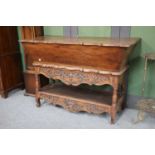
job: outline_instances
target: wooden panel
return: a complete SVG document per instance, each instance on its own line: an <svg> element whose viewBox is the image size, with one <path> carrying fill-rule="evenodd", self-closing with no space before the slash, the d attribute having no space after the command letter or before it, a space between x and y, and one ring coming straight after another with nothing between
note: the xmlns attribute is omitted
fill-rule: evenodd
<svg viewBox="0 0 155 155"><path fill-rule="evenodd" d="M1 71L1 67L0 69L0 93L3 89L2 80Z"/></svg>
<svg viewBox="0 0 155 155"><path fill-rule="evenodd" d="M24 74L25 88L26 94L35 94L35 74L29 73L30 72L25 72Z"/></svg>
<svg viewBox="0 0 155 155"><path fill-rule="evenodd" d="M17 27L13 26L4 26L0 27L0 92L3 97L7 97L7 92L18 87L23 87L23 78L21 60L21 54L20 54L18 38Z"/></svg>
<svg viewBox="0 0 155 155"><path fill-rule="evenodd" d="M22 74L21 61L21 57L20 53L16 53L18 54L3 56L4 57L0 57L0 61L1 73L1 77L3 85L3 89L7 90L12 89L12 88L17 86L17 85L22 83L23 79L22 80L23 75Z"/></svg>
<svg viewBox="0 0 155 155"><path fill-rule="evenodd" d="M1 44L0 49L0 56L6 55L14 53L19 52L18 37L17 31L17 27L12 26L12 27L7 26L3 26L1 27L0 28L0 46Z"/></svg>
<svg viewBox="0 0 155 155"><path fill-rule="evenodd" d="M65 64L89 68L93 68L101 70L116 71L120 71L122 68L127 58L127 53L125 52L126 48L112 47L106 47L92 46L72 45L49 44L39 44L23 43L24 48L25 52L25 56L27 68L32 67L32 63L35 61L45 61Z"/></svg>
<svg viewBox="0 0 155 155"><path fill-rule="evenodd" d="M21 29L22 35L22 39L34 39L35 37L42 36L44 35L43 28L42 26L22 26ZM26 94L33 95L35 94L35 75L30 71L26 71L24 74L25 84ZM43 78L40 79L44 79L44 80L47 84L47 79ZM27 59L24 60L27 61ZM27 66L27 63L26 64Z"/></svg>
<svg viewBox="0 0 155 155"><path fill-rule="evenodd" d="M22 28L22 39L33 39L38 36L43 36L43 27L41 26L24 26L20 27Z"/></svg>
<svg viewBox="0 0 155 155"><path fill-rule="evenodd" d="M24 72L25 87L26 93L26 94L30 95L34 95L35 93L36 85L35 80L35 76L34 72L30 71L28 71ZM49 84L49 79L42 75L40 75L41 86L45 86L45 85Z"/></svg>

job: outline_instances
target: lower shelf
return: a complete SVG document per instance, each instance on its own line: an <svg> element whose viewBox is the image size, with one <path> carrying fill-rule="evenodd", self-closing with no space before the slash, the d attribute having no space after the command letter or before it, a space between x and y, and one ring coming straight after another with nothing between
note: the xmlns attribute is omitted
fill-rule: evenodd
<svg viewBox="0 0 155 155"><path fill-rule="evenodd" d="M72 112L74 112L85 111L91 113L100 114L106 112L110 113L111 111L112 95L109 93L104 93L100 91L96 91L83 88L76 87L63 85L64 84L57 84L53 85L49 85L44 87L40 90L38 94L40 98L44 99L48 102L54 104L62 106L66 109Z"/></svg>
<svg viewBox="0 0 155 155"><path fill-rule="evenodd" d="M95 90L96 91L92 90L89 89L71 86L67 86L62 84L57 84L53 85L48 85L42 88L40 92L43 93L48 94L55 95L72 98L76 100L81 100L86 101L93 102L101 104L105 103L104 104L110 105L112 101L111 99L112 97L110 93L107 93L109 92L103 94L103 92Z"/></svg>

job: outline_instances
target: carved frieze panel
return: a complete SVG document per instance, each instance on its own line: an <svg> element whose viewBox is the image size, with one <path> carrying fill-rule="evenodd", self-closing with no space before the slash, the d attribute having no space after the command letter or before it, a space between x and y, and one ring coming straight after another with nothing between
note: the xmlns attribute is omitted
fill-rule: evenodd
<svg viewBox="0 0 155 155"><path fill-rule="evenodd" d="M91 85L95 84L96 85L101 85L108 84L112 85L112 77L109 75L105 75L97 73L86 72L74 70L68 70L66 69L54 68L40 67L39 73L40 73L46 76L46 77L54 79L58 79L62 81L63 82L68 85L72 85L76 86L81 84L84 83Z"/></svg>
<svg viewBox="0 0 155 155"><path fill-rule="evenodd" d="M51 103L55 105L59 105L63 107L65 109L71 112L77 112L84 111L89 113L100 114L105 112L109 112L110 110L110 106L102 105L103 106L96 105L92 103L82 101L78 100L75 100L73 99L60 96L57 96L45 94L40 93L40 98L44 99L45 100L49 103Z"/></svg>

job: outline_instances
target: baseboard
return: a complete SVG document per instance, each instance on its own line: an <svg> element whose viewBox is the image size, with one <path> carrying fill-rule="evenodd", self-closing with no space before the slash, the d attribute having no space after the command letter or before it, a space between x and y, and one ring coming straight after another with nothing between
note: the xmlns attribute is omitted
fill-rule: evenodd
<svg viewBox="0 0 155 155"><path fill-rule="evenodd" d="M128 108L136 109L136 105L139 100L143 99L145 98L141 96L127 95L127 104L126 104Z"/></svg>

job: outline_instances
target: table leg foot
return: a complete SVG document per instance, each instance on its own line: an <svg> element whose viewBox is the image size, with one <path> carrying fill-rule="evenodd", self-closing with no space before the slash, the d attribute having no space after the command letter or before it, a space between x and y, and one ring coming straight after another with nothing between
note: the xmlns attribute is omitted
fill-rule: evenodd
<svg viewBox="0 0 155 155"><path fill-rule="evenodd" d="M111 124L114 124L116 119L116 112L114 110L111 115Z"/></svg>
<svg viewBox="0 0 155 155"><path fill-rule="evenodd" d="M40 99L38 97L36 100L36 107L40 107L41 106Z"/></svg>

